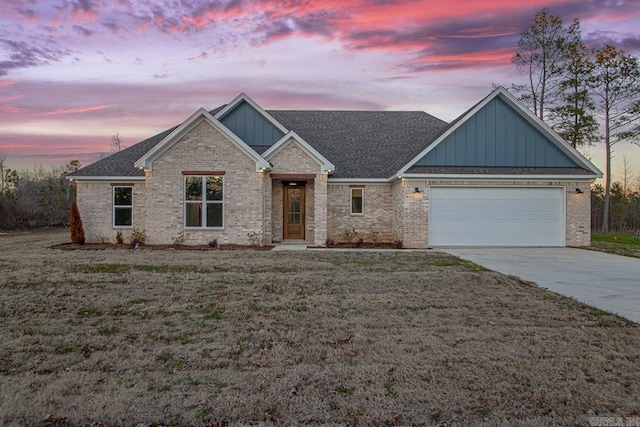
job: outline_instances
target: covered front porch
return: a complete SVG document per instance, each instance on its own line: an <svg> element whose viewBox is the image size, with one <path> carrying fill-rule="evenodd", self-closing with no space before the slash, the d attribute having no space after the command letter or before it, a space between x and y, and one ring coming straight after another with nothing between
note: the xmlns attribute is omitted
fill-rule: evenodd
<svg viewBox="0 0 640 427"><path fill-rule="evenodd" d="M302 242L315 245L325 245L327 233L327 183L325 174L271 174L271 213L272 243L289 242Z"/></svg>

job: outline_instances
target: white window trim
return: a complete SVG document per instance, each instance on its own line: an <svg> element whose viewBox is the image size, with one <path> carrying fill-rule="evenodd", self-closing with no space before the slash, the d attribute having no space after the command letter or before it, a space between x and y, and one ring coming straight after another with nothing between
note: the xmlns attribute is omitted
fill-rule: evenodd
<svg viewBox="0 0 640 427"><path fill-rule="evenodd" d="M114 185L112 188L112 227L119 229L129 229L133 228L134 220L133 198L134 198L133 186L129 185ZM115 200L115 196L116 188L131 188L131 205L116 205ZM116 213L116 208L131 208L131 225L115 225Z"/></svg>
<svg viewBox="0 0 640 427"><path fill-rule="evenodd" d="M224 230L225 220L225 180L226 182L224 175L185 175L183 182L183 228L189 230ZM208 202L206 199L206 177L217 177L222 178L222 200L218 201L212 201ZM202 201L186 201L186 179L194 177L198 177L202 179ZM222 204L222 227L206 227L206 204ZM187 204L195 204L199 203L203 205L201 223L200 227L188 226L186 225L187 213Z"/></svg>
<svg viewBox="0 0 640 427"><path fill-rule="evenodd" d="M365 211L365 188L363 187L353 187L355 188L350 188L350 197L349 201L350 215L353 216L363 216ZM356 190L361 190L362 208L362 212L356 213L353 212L353 191Z"/></svg>

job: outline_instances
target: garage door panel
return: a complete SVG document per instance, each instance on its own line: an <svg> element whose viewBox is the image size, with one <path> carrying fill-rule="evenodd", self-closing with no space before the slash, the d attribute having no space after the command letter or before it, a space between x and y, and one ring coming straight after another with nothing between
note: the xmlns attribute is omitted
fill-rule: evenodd
<svg viewBox="0 0 640 427"><path fill-rule="evenodd" d="M482 187L431 187L429 197L430 205L429 228L429 240L431 246L564 246L564 190L558 187L548 188L522 187L518 188Z"/></svg>

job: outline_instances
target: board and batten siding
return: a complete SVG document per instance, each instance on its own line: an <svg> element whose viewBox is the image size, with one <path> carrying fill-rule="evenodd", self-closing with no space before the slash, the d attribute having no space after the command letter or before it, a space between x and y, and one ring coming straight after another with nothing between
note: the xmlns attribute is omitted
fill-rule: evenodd
<svg viewBox="0 0 640 427"><path fill-rule="evenodd" d="M242 101L234 108L223 116L220 120L223 124L247 144L251 146L271 146L285 134L259 112L246 102Z"/></svg>
<svg viewBox="0 0 640 427"><path fill-rule="evenodd" d="M492 167L578 167L576 163L564 153L540 131L497 96L467 120L415 164L423 166L469 166Z"/></svg>

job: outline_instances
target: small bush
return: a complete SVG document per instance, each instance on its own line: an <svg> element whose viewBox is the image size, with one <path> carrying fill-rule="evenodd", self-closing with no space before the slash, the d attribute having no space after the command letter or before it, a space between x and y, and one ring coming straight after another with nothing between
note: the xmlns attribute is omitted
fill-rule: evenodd
<svg viewBox="0 0 640 427"><path fill-rule="evenodd" d="M218 245L217 239L214 239L208 242L208 246L212 248L216 248Z"/></svg>
<svg viewBox="0 0 640 427"><path fill-rule="evenodd" d="M363 246L364 242L364 240L360 237L358 237L354 245L358 248Z"/></svg>
<svg viewBox="0 0 640 427"><path fill-rule="evenodd" d="M185 244L186 241L190 239L190 234L183 231L180 231L177 237L172 238L173 244L177 246L181 246Z"/></svg>
<svg viewBox="0 0 640 427"><path fill-rule="evenodd" d="M397 249L402 249L403 247L403 242L400 240L396 240L394 243L394 247Z"/></svg>
<svg viewBox="0 0 640 427"><path fill-rule="evenodd" d="M122 231L118 230L116 234L116 241L118 244L122 244L124 243L124 239Z"/></svg>
<svg viewBox="0 0 640 427"><path fill-rule="evenodd" d="M332 238L327 238L325 242L325 246L329 248L332 247L334 247L336 243L335 240L331 239Z"/></svg>
<svg viewBox="0 0 640 427"><path fill-rule="evenodd" d="M352 243L356 236L355 237L355 232L351 229L346 229L342 234L342 238L345 242L350 243Z"/></svg>
<svg viewBox="0 0 640 427"><path fill-rule="evenodd" d="M371 241L375 244L376 244L379 242L380 236L380 232L378 231L372 231L369 233L369 237Z"/></svg>
<svg viewBox="0 0 640 427"><path fill-rule="evenodd" d="M262 232L260 231L254 231L246 234L249 240L249 245L253 247L260 245L261 241Z"/></svg>
<svg viewBox="0 0 640 427"><path fill-rule="evenodd" d="M71 239L72 243L83 245L85 242L85 236L83 228L82 222L76 201L73 201L71 209L70 223Z"/></svg>
<svg viewBox="0 0 640 427"><path fill-rule="evenodd" d="M131 246L133 247L137 247L145 244L147 237L145 229L141 230L136 228L134 228L131 235Z"/></svg>

